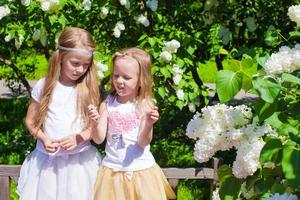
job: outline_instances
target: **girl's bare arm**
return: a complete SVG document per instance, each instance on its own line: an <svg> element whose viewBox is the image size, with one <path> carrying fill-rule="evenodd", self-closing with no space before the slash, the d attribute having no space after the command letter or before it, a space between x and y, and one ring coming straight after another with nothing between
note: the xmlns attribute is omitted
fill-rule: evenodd
<svg viewBox="0 0 300 200"><path fill-rule="evenodd" d="M158 120L159 116L158 109L157 107L153 107L149 112L147 112L142 121L140 126L140 130L138 138L138 142L137 142L140 147L144 148L151 143L153 135L153 124Z"/></svg>
<svg viewBox="0 0 300 200"><path fill-rule="evenodd" d="M95 107L95 106L90 105L89 108L89 116L92 120L91 135L92 138L95 143L99 144L103 142L106 136L107 128L107 120L108 114L106 104L106 102L102 102L100 106L99 113L97 110Z"/></svg>

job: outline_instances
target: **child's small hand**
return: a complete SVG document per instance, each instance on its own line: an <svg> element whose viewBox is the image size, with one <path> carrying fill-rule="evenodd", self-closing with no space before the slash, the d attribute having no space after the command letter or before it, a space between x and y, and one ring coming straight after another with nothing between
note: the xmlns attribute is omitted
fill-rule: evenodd
<svg viewBox="0 0 300 200"><path fill-rule="evenodd" d="M88 115L89 117L92 121L97 123L99 121L100 117L99 112L98 112L96 107L94 105L90 104L88 107Z"/></svg>
<svg viewBox="0 0 300 200"><path fill-rule="evenodd" d="M146 112L146 123L148 123L152 125L158 120L159 116L158 107L154 106L147 114Z"/></svg>
<svg viewBox="0 0 300 200"><path fill-rule="evenodd" d="M59 143L59 141L57 140L53 140L46 138L48 139L45 139L42 141L45 149L47 152L52 153L56 152L60 146Z"/></svg>
<svg viewBox="0 0 300 200"><path fill-rule="evenodd" d="M71 135L64 137L63 138L59 140L59 143L61 147L62 148L66 150L72 150L76 148L83 140L82 136L79 134L75 134Z"/></svg>

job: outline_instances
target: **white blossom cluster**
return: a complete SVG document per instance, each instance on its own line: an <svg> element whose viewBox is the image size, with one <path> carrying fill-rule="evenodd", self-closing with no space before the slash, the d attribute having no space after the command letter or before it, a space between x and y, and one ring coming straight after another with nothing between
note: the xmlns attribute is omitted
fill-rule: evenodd
<svg viewBox="0 0 300 200"><path fill-rule="evenodd" d="M176 53L178 48L180 47L180 43L177 40L173 39L173 40L165 42L164 41L165 47L163 49L162 53L160 55L159 61L162 63L169 63L172 59L172 53Z"/></svg>
<svg viewBox="0 0 300 200"><path fill-rule="evenodd" d="M105 63L104 65L101 61L96 61L95 63L97 70L99 78L102 78L100 79L104 78L104 71L105 73L108 69L108 67Z"/></svg>
<svg viewBox="0 0 300 200"><path fill-rule="evenodd" d="M267 200L298 200L298 197L297 196L292 194L286 193L281 194L275 193L275 194L270 196Z"/></svg>
<svg viewBox="0 0 300 200"><path fill-rule="evenodd" d="M219 188L216 188L213 192L212 196L212 200L221 200L219 194Z"/></svg>
<svg viewBox="0 0 300 200"><path fill-rule="evenodd" d="M130 1L128 0L119 0L120 4L125 7L125 8L130 9Z"/></svg>
<svg viewBox="0 0 300 200"><path fill-rule="evenodd" d="M182 78L183 74L183 70L179 68L181 67L180 66L176 64L173 64L172 72L174 73L173 81L175 85L179 85L179 83Z"/></svg>
<svg viewBox="0 0 300 200"><path fill-rule="evenodd" d="M141 15L135 18L137 22L145 26L146 27L147 27L151 24L150 23L147 17L142 14Z"/></svg>
<svg viewBox="0 0 300 200"><path fill-rule="evenodd" d="M25 6L29 6L31 4L32 0L21 0L21 4Z"/></svg>
<svg viewBox="0 0 300 200"><path fill-rule="evenodd" d="M59 0L38 0L41 4L42 10L45 11L49 11L53 9L55 7L59 5Z"/></svg>
<svg viewBox="0 0 300 200"><path fill-rule="evenodd" d="M118 21L115 26L113 30L113 35L117 38L119 38L121 34L122 31L125 30L125 26L123 22L122 21Z"/></svg>
<svg viewBox="0 0 300 200"><path fill-rule="evenodd" d="M300 26L300 5L293 5L295 6L291 6L289 7L287 15L289 16L290 20L296 22L297 26Z"/></svg>
<svg viewBox="0 0 300 200"><path fill-rule="evenodd" d="M157 10L158 6L158 0L148 0L146 3L147 7L148 7L153 11L155 12Z"/></svg>
<svg viewBox="0 0 300 200"><path fill-rule="evenodd" d="M101 7L101 13L100 14L102 18L103 16L103 18L107 16L109 12L109 9L105 7Z"/></svg>
<svg viewBox="0 0 300 200"><path fill-rule="evenodd" d="M24 36L23 35L19 35L19 36L15 38L15 46L18 50L20 48L24 40Z"/></svg>
<svg viewBox="0 0 300 200"><path fill-rule="evenodd" d="M252 118L252 113L250 108L244 105L235 106L235 107L222 104L216 104L218 105L205 107L201 110L201 114L197 112L188 124L186 131L186 135L191 138L197 140L194 149L194 157L200 163L208 161L217 151L225 151L235 147L237 150L237 156L235 161L233 164L233 173L236 178L244 178L252 174L257 170L260 152L264 144L260 137L265 134L269 133L273 130L267 125L259 126L255 123L249 124Z"/></svg>
<svg viewBox="0 0 300 200"><path fill-rule="evenodd" d="M4 17L10 14L11 11L10 10L8 6L6 5L2 5L4 6L0 6L0 20Z"/></svg>
<svg viewBox="0 0 300 200"><path fill-rule="evenodd" d="M296 44L294 48L290 48L286 46L282 46L277 53L273 53L270 57L266 62L264 67L267 74L272 76L286 72L286 73L290 73L296 70L300 70L300 45Z"/></svg>
<svg viewBox="0 0 300 200"><path fill-rule="evenodd" d="M89 0L83 0L83 3L82 1L81 5L84 9L88 11L91 10L91 1Z"/></svg>

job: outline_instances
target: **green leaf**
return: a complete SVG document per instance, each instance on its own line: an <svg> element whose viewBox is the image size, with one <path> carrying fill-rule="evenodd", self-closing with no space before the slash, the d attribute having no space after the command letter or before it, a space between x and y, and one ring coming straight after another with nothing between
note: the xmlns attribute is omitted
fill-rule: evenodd
<svg viewBox="0 0 300 200"><path fill-rule="evenodd" d="M269 162L275 162L278 156L278 154L282 148L282 144L280 139L278 138L268 137L266 143L262 149L261 152L260 158L260 162L264 162L262 163Z"/></svg>
<svg viewBox="0 0 300 200"><path fill-rule="evenodd" d="M256 30L256 26L255 21L253 17L249 17L244 20L246 22L248 30L251 32L254 32Z"/></svg>
<svg viewBox="0 0 300 200"><path fill-rule="evenodd" d="M260 97L265 101L269 103L273 103L277 97L281 89L281 85L277 83L274 79L270 77L264 78L255 77L252 82L253 86L258 92Z"/></svg>
<svg viewBox="0 0 300 200"><path fill-rule="evenodd" d="M204 63L199 63L198 66L197 71L198 75L202 81L202 82L207 83L214 83L215 81L216 75L218 71L217 66L215 61L207 61L203 64Z"/></svg>
<svg viewBox="0 0 300 200"><path fill-rule="evenodd" d="M275 111L277 110L277 106L276 102L272 104L269 103L262 100L263 99L258 99L255 104L254 107L254 108L256 112L260 122L261 122L272 116Z"/></svg>
<svg viewBox="0 0 300 200"><path fill-rule="evenodd" d="M166 67L162 67L161 69L160 67L160 71L161 73L164 77L166 79L171 77L171 73L169 71Z"/></svg>
<svg viewBox="0 0 300 200"><path fill-rule="evenodd" d="M166 92L164 87L159 87L158 90L158 94L163 98L166 96Z"/></svg>
<svg viewBox="0 0 300 200"><path fill-rule="evenodd" d="M282 76L282 80L285 82L289 82L293 83L300 84L300 78L297 77L291 74L283 73Z"/></svg>
<svg viewBox="0 0 300 200"><path fill-rule="evenodd" d="M226 49L220 48L219 53L219 54L228 55L229 53Z"/></svg>
<svg viewBox="0 0 300 200"><path fill-rule="evenodd" d="M221 184L224 180L225 180L227 176L232 176L232 168L229 166L224 164L222 165L218 168L218 177Z"/></svg>
<svg viewBox="0 0 300 200"><path fill-rule="evenodd" d="M221 40L222 39L223 44L226 45L232 40L232 32L227 28L222 27L219 31L218 36Z"/></svg>
<svg viewBox="0 0 300 200"><path fill-rule="evenodd" d="M230 70L236 72L240 71L241 69L241 61L233 59L227 59L228 60L224 60L222 63L223 69L226 70Z"/></svg>
<svg viewBox="0 0 300 200"><path fill-rule="evenodd" d="M300 32L298 31L291 31L290 33L289 31L290 39L293 38L293 39L300 38Z"/></svg>
<svg viewBox="0 0 300 200"><path fill-rule="evenodd" d="M57 15L50 15L49 18L49 20L51 24L52 25L56 22L58 18Z"/></svg>
<svg viewBox="0 0 300 200"><path fill-rule="evenodd" d="M236 200L238 196L240 188L241 188L241 183L242 181L238 179L233 176L228 176L223 182L221 185L219 192L220 198L223 200Z"/></svg>
<svg viewBox="0 0 300 200"><path fill-rule="evenodd" d="M281 38L279 34L280 32L280 30L277 30L273 27L275 26L270 26L268 30L265 34L265 43L270 46L274 47L280 44L281 42Z"/></svg>
<svg viewBox="0 0 300 200"><path fill-rule="evenodd" d="M252 58L246 58L248 59L243 59L241 62L241 70L243 73L243 81L242 88L246 91L248 91L252 86L252 77L257 71L257 65L254 63Z"/></svg>
<svg viewBox="0 0 300 200"><path fill-rule="evenodd" d="M223 103L230 100L231 99L240 91L242 84L242 74L227 70L222 70L218 72L216 78L216 86L218 95L220 99L220 102Z"/></svg>
<svg viewBox="0 0 300 200"><path fill-rule="evenodd" d="M298 149L294 149L294 148L290 146L286 146L283 150L282 168L284 173L285 177L290 185L296 188L299 187L300 187L300 163L300 152Z"/></svg>
<svg viewBox="0 0 300 200"><path fill-rule="evenodd" d="M176 100L176 105L181 111L184 106L184 102L180 100L179 100L177 102Z"/></svg>

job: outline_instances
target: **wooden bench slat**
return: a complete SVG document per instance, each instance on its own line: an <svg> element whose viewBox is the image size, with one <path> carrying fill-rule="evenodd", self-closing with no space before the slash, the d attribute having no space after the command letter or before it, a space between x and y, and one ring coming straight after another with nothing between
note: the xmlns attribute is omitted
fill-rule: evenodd
<svg viewBox="0 0 300 200"><path fill-rule="evenodd" d="M1 177L0 175L0 199L3 200L9 200L10 198L10 192L9 177Z"/></svg>
<svg viewBox="0 0 300 200"><path fill-rule="evenodd" d="M0 165L0 176L11 176L18 177L20 172L20 165Z"/></svg>
<svg viewBox="0 0 300 200"><path fill-rule="evenodd" d="M162 168L163 171L165 175L168 179L214 179L214 170L210 168Z"/></svg>

